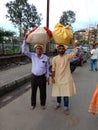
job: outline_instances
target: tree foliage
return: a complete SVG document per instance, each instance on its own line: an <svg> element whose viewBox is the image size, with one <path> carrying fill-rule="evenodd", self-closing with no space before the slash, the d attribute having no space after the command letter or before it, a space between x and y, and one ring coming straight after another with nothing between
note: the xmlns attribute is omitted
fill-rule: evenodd
<svg viewBox="0 0 98 130"><path fill-rule="evenodd" d="M71 27L71 24L75 22L76 18L75 17L75 13L73 11L69 10L70 11L65 11L63 12L61 17L60 18L59 22L63 25L66 26L66 25L70 25Z"/></svg>
<svg viewBox="0 0 98 130"><path fill-rule="evenodd" d="M10 21L12 22L14 26L18 28L20 33L20 38L21 36L21 32L24 31L24 35L31 27L36 27L40 25L41 23L41 18L42 20L41 15L42 14L38 14L37 11L36 7L32 4L31 6L28 2L28 0L14 0L16 1L11 1L7 3L6 2L6 6L8 10L7 9L7 14L6 16L9 20Z"/></svg>
<svg viewBox="0 0 98 130"><path fill-rule="evenodd" d="M15 32L5 30L1 28L0 29L0 42L2 43L4 39L4 37L14 36L15 34Z"/></svg>

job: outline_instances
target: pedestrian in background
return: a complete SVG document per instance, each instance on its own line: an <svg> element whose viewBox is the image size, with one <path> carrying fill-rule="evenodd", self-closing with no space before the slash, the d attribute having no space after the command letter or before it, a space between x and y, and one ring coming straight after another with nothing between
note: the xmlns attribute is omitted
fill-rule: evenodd
<svg viewBox="0 0 98 130"><path fill-rule="evenodd" d="M93 49L92 47L90 54L91 52L90 59L90 71L97 71L97 65L98 53L98 48L97 50L96 45L93 45Z"/></svg>
<svg viewBox="0 0 98 130"><path fill-rule="evenodd" d="M31 108L32 110L35 109L36 105L36 97L37 89L39 86L40 94L40 104L42 109L44 110L46 107L46 83L47 81L49 85L49 60L47 56L43 54L42 55L43 49L43 45L40 44L36 44L34 47L36 52L34 53L35 52L30 52L26 49L27 45L26 41L24 40L22 44L22 53L23 53L31 59L32 63L32 70L31 85L31 106L32 106Z"/></svg>
<svg viewBox="0 0 98 130"><path fill-rule="evenodd" d="M61 97L63 97L64 105L64 112L66 115L69 114L69 97L70 97L75 94L76 94L76 89L74 81L71 73L70 66L70 59L74 58L75 54L76 56L77 50L77 49L73 43L73 49L71 53L70 54L66 54L65 52L66 50L66 46L64 45L58 45L57 50L58 48L58 55L54 57L53 56L52 63L52 81L53 85L52 90L52 96L57 97L57 104L55 108L56 110L60 108L61 106Z"/></svg>

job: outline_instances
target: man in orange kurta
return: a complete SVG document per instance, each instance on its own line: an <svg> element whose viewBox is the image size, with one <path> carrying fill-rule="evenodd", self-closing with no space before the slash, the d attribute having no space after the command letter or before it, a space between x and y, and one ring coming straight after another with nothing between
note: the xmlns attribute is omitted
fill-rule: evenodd
<svg viewBox="0 0 98 130"><path fill-rule="evenodd" d="M58 45L58 51L59 55L55 56L52 60L52 81L53 85L52 92L52 96L58 97L57 98L57 104L56 109L60 108L61 104L61 97L63 97L64 103L64 110L65 114L69 114L69 97L75 94L76 94L76 89L74 81L72 77L71 71L70 68L70 59L74 58L77 52L77 47L76 49L74 45L73 51L69 54L66 54L65 51L66 49L64 45Z"/></svg>

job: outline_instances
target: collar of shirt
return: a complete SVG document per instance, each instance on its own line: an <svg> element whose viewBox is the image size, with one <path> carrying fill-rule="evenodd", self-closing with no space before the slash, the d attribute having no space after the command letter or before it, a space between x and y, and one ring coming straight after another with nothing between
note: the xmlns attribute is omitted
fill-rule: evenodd
<svg viewBox="0 0 98 130"><path fill-rule="evenodd" d="M40 59L43 58L43 54L41 54L40 58L39 56ZM38 57L37 53L35 53L35 56Z"/></svg>

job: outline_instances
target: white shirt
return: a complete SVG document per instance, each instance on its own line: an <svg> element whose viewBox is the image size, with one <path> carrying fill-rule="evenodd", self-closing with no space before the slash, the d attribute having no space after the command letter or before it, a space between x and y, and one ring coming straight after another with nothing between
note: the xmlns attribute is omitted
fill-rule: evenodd
<svg viewBox="0 0 98 130"><path fill-rule="evenodd" d="M91 55L91 59L98 59L98 49L96 48L97 49L92 49L91 51L92 57Z"/></svg>
<svg viewBox="0 0 98 130"><path fill-rule="evenodd" d="M22 53L23 53L29 57L30 59L31 57L32 63L32 73L38 76L45 74L46 74L47 79L49 76L49 60L47 56L43 54L42 54L40 58L38 57L36 53L30 52L26 49L27 44L26 44L24 40L23 43L21 47L22 47Z"/></svg>

